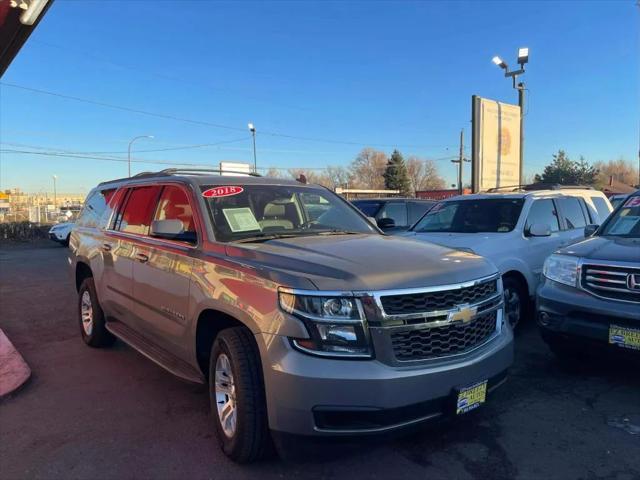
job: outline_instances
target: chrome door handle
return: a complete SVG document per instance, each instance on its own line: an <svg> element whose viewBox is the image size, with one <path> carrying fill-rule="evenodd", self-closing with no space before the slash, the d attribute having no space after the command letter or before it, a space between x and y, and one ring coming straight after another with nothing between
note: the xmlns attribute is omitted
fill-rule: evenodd
<svg viewBox="0 0 640 480"><path fill-rule="evenodd" d="M112 250L112 245L107 243L104 243L102 246L102 250L106 252L108 252Z"/></svg>
<svg viewBox="0 0 640 480"><path fill-rule="evenodd" d="M137 260L143 263L147 262L149 259L148 255L147 255L143 253L137 253L135 256Z"/></svg>

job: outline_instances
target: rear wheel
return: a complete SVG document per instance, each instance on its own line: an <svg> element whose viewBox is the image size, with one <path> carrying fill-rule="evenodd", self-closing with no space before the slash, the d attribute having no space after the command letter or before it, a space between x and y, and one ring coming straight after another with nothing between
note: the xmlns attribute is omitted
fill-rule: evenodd
<svg viewBox="0 0 640 480"><path fill-rule="evenodd" d="M98 302L93 277L88 277L83 280L79 288L78 307L78 312L79 322L82 338L89 346L96 347L105 347L113 344L115 338L106 328L104 314Z"/></svg>
<svg viewBox="0 0 640 480"><path fill-rule="evenodd" d="M243 327L233 327L220 332L213 344L209 362L209 389L212 414L217 437L225 454L235 461L241 463L248 463L264 457L270 449L271 441L268 426L265 396L259 354L250 331Z"/></svg>
<svg viewBox="0 0 640 480"><path fill-rule="evenodd" d="M528 297L526 288L521 281L516 278L511 276L503 279L505 310L505 315L512 328L515 328L519 323L525 319L528 311Z"/></svg>

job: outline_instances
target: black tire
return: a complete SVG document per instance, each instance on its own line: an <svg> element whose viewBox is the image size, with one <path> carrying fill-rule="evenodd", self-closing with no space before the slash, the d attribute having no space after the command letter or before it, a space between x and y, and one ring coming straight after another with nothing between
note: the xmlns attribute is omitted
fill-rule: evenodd
<svg viewBox="0 0 640 480"><path fill-rule="evenodd" d="M115 338L106 328L104 314L100 306L98 301L93 277L87 277L82 282L78 292L78 306L77 308L80 331L83 339L87 345L98 348L110 346L114 343ZM90 300L92 320L90 329L86 328L83 321L83 300L87 294Z"/></svg>
<svg viewBox="0 0 640 480"><path fill-rule="evenodd" d="M514 329L528 317L529 311L529 303L527 288L520 280L512 276L503 277L503 283L505 306L505 316L510 325Z"/></svg>
<svg viewBox="0 0 640 480"><path fill-rule="evenodd" d="M69 235L67 235L66 239L61 242L62 246L67 247L69 246L70 237L70 233Z"/></svg>
<svg viewBox="0 0 640 480"><path fill-rule="evenodd" d="M224 453L236 463L249 463L265 457L273 450L268 425L265 394L259 354L251 332L243 327L233 327L220 332L213 343L209 363L209 393L213 420L217 437ZM218 405L216 397L216 367L219 357L224 354L228 358L233 378L231 383L234 387L235 397L235 429L230 436L224 431L218 411Z"/></svg>

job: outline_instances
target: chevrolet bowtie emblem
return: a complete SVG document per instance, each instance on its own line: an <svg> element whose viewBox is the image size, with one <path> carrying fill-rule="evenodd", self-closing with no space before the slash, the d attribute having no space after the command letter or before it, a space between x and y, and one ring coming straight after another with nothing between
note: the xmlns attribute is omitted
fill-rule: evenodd
<svg viewBox="0 0 640 480"><path fill-rule="evenodd" d="M459 322L464 324L468 323L476 316L477 312L477 307L470 307L467 305L457 306L457 310L449 312L447 316L447 320L451 323L455 323Z"/></svg>

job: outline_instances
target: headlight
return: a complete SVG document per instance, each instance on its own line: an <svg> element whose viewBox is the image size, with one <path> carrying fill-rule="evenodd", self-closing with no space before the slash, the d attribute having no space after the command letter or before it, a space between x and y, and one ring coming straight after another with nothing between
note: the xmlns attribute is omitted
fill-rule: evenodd
<svg viewBox="0 0 640 480"><path fill-rule="evenodd" d="M358 298L343 296L323 296L308 292L302 293L283 288L279 293L280 306L285 312L295 315L305 323L310 335L310 339L292 339L294 346L306 352L323 356L347 356L365 358L370 358L372 353L365 319L362 307Z"/></svg>
<svg viewBox="0 0 640 480"><path fill-rule="evenodd" d="M543 275L547 278L554 281L574 287L577 286L578 276L578 258L573 256L561 255L553 254L546 259L543 269Z"/></svg>

